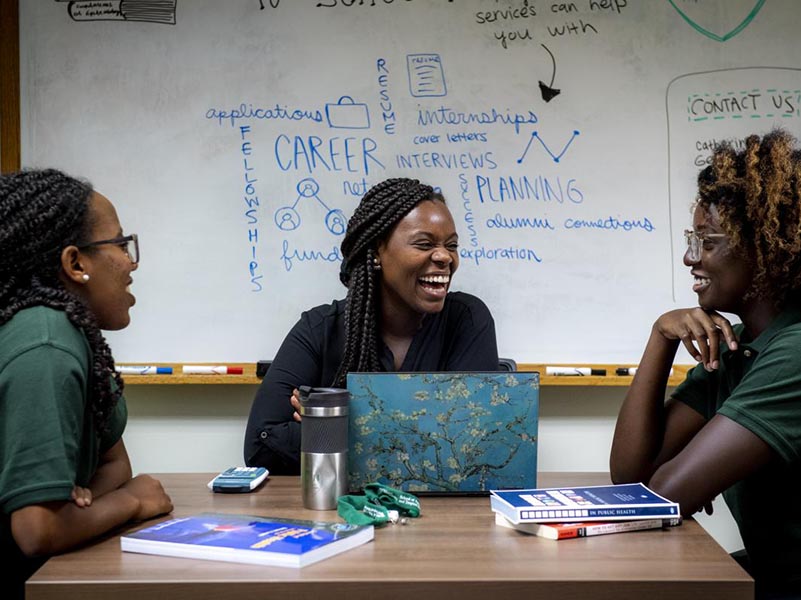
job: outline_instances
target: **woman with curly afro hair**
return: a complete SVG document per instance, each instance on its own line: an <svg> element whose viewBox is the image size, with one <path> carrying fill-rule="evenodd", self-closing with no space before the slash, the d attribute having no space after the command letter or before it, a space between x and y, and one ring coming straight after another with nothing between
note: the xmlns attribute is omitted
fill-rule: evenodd
<svg viewBox="0 0 801 600"><path fill-rule="evenodd" d="M741 562L757 580L757 598L801 598L801 506L796 499L797 483L801 478L801 154L793 137L781 129L761 137L750 135L740 151L726 143L714 151L711 164L700 172L692 230L685 231L688 247L683 259L692 276L699 307L674 310L661 315L654 324L638 370L620 411L610 457L611 476L616 483L641 481L680 504L684 516L705 508L710 512L712 499L722 492L739 528L746 549ZM699 363L664 401L670 367L681 343ZM733 326L722 313L735 314L741 322Z"/></svg>
<svg viewBox="0 0 801 600"><path fill-rule="evenodd" d="M297 388L302 385L344 387L348 371L493 371L499 369L494 324L487 306L479 299L466 293L449 291L459 262L456 226L443 197L430 186L413 179L397 178L379 182L364 195L350 220L341 247L343 259L339 278L348 290L346 298L305 311L280 348L257 393L251 411L244 443L246 464L267 467L273 474L298 474L300 470L300 420Z"/></svg>
<svg viewBox="0 0 801 600"><path fill-rule="evenodd" d="M123 382L115 372L113 357L100 331L127 327L134 298L130 293L131 275L138 265L138 241L135 235L124 236L113 205L89 185L55 170L32 170L0 176L0 432L0 580L4 584L2 597L23 597L24 580L50 555L74 548L128 521L146 519L173 510L170 500L157 480L145 475L133 477L122 437L128 415L122 395Z"/></svg>

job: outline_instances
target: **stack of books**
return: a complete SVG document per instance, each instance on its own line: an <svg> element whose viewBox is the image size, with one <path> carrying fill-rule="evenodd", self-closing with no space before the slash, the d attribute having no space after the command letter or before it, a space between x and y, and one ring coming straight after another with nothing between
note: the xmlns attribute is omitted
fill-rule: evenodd
<svg viewBox="0 0 801 600"><path fill-rule="evenodd" d="M530 534L556 540L676 526L681 524L681 515L679 505L658 495L641 483L615 485L514 490L496 490L491 492L491 506L496 516L496 524Z"/></svg>

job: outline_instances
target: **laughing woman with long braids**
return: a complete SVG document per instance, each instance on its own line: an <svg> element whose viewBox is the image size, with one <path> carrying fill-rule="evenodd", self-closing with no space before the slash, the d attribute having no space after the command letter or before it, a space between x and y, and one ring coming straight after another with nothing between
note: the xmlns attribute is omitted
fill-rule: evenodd
<svg viewBox="0 0 801 600"><path fill-rule="evenodd" d="M740 152L726 144L714 152L711 165L698 174L698 197L684 260L693 278L699 306L669 311L655 321L642 360L619 413L610 462L612 479L617 483L643 481L665 496L680 503L683 515L692 515L722 493L738 525L748 555L740 560L756 579L758 598L801 598L801 504L797 498L801 476L801 155L792 136L779 129L761 138L751 135ZM700 364L689 372L685 381L664 400L669 371L678 347L682 344ZM720 312L736 314L741 323L733 326Z"/></svg>
<svg viewBox="0 0 801 600"><path fill-rule="evenodd" d="M128 417L120 378L114 371L114 362L100 329L117 330L127 326L134 299L128 290L138 262L138 241L135 235L124 236L112 203L89 186L56 170L0 175L0 445L0 577L3 592L22 599L24 582L48 556L74 548L128 521L146 519L172 510L172 503L157 480L145 475L132 478L131 466L121 437Z"/></svg>
<svg viewBox="0 0 801 600"><path fill-rule="evenodd" d="M273 474L299 474L300 422L297 388L302 385L344 387L348 371L494 371L499 368L493 318L484 303L469 294L448 291L458 264L458 237L453 219L443 197L429 186L412 179L388 179L368 190L351 218L341 248L344 259L339 278L348 289L347 298L304 312L281 346L255 397L246 431L244 456L248 465L267 466Z"/></svg>

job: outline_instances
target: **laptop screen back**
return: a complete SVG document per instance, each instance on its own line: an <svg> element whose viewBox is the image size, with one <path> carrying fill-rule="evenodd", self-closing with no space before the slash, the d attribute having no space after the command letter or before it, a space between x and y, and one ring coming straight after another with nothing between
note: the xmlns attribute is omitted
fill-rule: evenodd
<svg viewBox="0 0 801 600"><path fill-rule="evenodd" d="M536 487L539 374L535 372L451 373L349 373L346 385L351 394L349 428L349 488L353 491L362 490L367 483L378 482L415 493L487 493L492 489L527 488Z"/></svg>

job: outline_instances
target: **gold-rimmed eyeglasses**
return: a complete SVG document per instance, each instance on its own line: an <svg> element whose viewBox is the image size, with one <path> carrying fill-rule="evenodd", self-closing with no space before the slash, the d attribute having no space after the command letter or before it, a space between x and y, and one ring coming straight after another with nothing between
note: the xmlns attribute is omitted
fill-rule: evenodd
<svg viewBox="0 0 801 600"><path fill-rule="evenodd" d="M699 232L692 230L684 230L685 239L688 247L687 254L687 258L692 262L698 262L701 258L701 252L706 242L713 239L727 238L726 234L720 233L709 233Z"/></svg>

